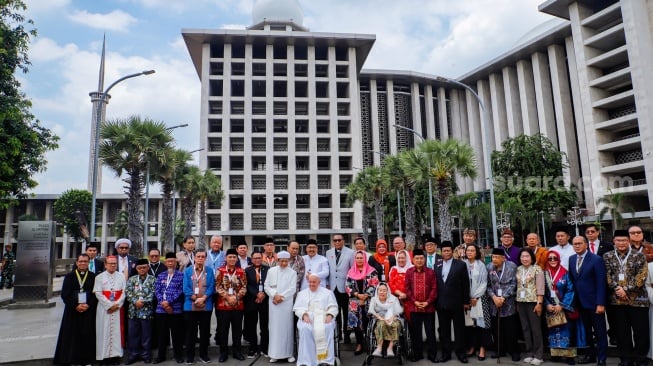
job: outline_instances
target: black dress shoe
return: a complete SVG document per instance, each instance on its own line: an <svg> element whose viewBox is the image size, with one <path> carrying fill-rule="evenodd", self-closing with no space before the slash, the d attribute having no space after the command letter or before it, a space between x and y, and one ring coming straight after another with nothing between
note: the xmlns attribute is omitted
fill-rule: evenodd
<svg viewBox="0 0 653 366"><path fill-rule="evenodd" d="M443 363L448 361L451 360L451 355L447 355L443 354L439 359L437 359L438 362Z"/></svg>
<svg viewBox="0 0 653 366"><path fill-rule="evenodd" d="M414 356L410 358L410 361L413 362L417 362L423 359L423 356L414 355Z"/></svg>
<svg viewBox="0 0 653 366"><path fill-rule="evenodd" d="M152 360L152 364L158 364L166 361L164 360L166 359L162 359L156 358Z"/></svg>
<svg viewBox="0 0 653 366"><path fill-rule="evenodd" d="M435 355L430 355L432 356L428 356L428 360L432 362L433 363L437 363L439 362Z"/></svg>
<svg viewBox="0 0 653 366"><path fill-rule="evenodd" d="M462 354L464 355L458 355L458 357L457 357L460 362L465 364L468 363L468 359L466 355Z"/></svg>
<svg viewBox="0 0 653 366"><path fill-rule="evenodd" d="M606 361L604 360L601 361L600 359L597 363L597 366L606 366Z"/></svg>
<svg viewBox="0 0 653 366"><path fill-rule="evenodd" d="M224 353L221 353L218 360L221 364L222 363L226 362L228 358L228 354Z"/></svg>
<svg viewBox="0 0 653 366"><path fill-rule="evenodd" d="M129 365L133 364L137 362L137 359L129 359L125 364L125 365Z"/></svg>
<svg viewBox="0 0 653 366"><path fill-rule="evenodd" d="M234 353L233 356L235 358L238 360L242 361L246 359L244 355L242 353L238 352L236 353Z"/></svg>
<svg viewBox="0 0 653 366"><path fill-rule="evenodd" d="M491 358L495 359L501 357L506 357L506 353L500 353L500 354L495 352L493 354L492 352Z"/></svg>
<svg viewBox="0 0 653 366"><path fill-rule="evenodd" d="M360 345L360 348L356 347L358 348L354 351L354 355L359 355L363 353L364 351L364 349L362 345Z"/></svg>
<svg viewBox="0 0 653 366"><path fill-rule="evenodd" d="M519 362L521 359L521 355L518 353L516 353L511 355L511 358L513 362Z"/></svg>
<svg viewBox="0 0 653 366"><path fill-rule="evenodd" d="M477 356L477 358L479 361L483 361L487 358L484 356L479 356L481 355Z"/></svg>
<svg viewBox="0 0 653 366"><path fill-rule="evenodd" d="M596 362L596 358L588 355L585 355L576 361L579 364L585 364L594 363Z"/></svg>

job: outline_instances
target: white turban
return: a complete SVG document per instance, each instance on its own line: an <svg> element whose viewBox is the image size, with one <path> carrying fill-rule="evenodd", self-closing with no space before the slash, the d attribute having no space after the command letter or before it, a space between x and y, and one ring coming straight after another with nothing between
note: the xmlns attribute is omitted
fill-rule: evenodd
<svg viewBox="0 0 653 366"><path fill-rule="evenodd" d="M286 251L282 251L277 254L277 259L290 259L290 253Z"/></svg>
<svg viewBox="0 0 653 366"><path fill-rule="evenodd" d="M119 245L123 243L127 243L131 249L132 243L129 239L125 238L119 238L115 243L115 248L117 249Z"/></svg>

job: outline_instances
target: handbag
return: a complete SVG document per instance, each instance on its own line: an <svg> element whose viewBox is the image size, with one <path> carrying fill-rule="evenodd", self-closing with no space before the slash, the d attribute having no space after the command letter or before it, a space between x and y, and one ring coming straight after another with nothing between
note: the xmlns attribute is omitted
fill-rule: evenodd
<svg viewBox="0 0 653 366"><path fill-rule="evenodd" d="M474 326L474 319L472 318L470 310L467 310L464 312L465 326Z"/></svg>
<svg viewBox="0 0 653 366"><path fill-rule="evenodd" d="M574 311L569 311L565 310L566 317L570 320L576 320L580 318L580 314L578 310L576 309L572 310Z"/></svg>
<svg viewBox="0 0 653 366"><path fill-rule="evenodd" d="M546 319L548 328L556 327L567 323L567 319L565 315L565 311L561 311L557 313L546 311ZM549 273L545 271L547 285L550 292L551 296L556 304L556 305L560 305L559 300L552 287L552 280Z"/></svg>

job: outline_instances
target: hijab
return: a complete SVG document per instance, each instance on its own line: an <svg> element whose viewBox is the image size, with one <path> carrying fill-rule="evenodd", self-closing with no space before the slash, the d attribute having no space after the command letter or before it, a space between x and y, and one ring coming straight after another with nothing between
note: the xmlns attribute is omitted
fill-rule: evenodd
<svg viewBox="0 0 653 366"><path fill-rule="evenodd" d="M410 256L407 250L400 250L395 254L395 258L398 258L399 253L404 253L406 257L406 263L403 267L398 264L398 260L397 259L397 263L394 267L398 273L404 273L410 268L414 266L412 263Z"/></svg>
<svg viewBox="0 0 653 366"><path fill-rule="evenodd" d="M373 267L369 265L367 261L367 257L364 251L358 251L354 252L354 259L360 252L363 256L363 266L362 271L358 269L355 259L353 264L347 274L347 277L356 280L361 280L366 278L374 269Z"/></svg>
<svg viewBox="0 0 653 366"><path fill-rule="evenodd" d="M546 268L550 275L554 287L557 282L568 272L561 264L561 257L559 253L555 250L549 250L547 254L547 262ZM558 258L558 264L556 268L552 268L548 259L551 254Z"/></svg>
<svg viewBox="0 0 653 366"><path fill-rule="evenodd" d="M376 288L374 294L374 296L379 304L392 304L396 301L398 301L397 297L391 293L391 291L389 285L385 282L381 282ZM387 297L385 302L384 303L380 300L379 296L378 291L381 286L385 286L387 290Z"/></svg>

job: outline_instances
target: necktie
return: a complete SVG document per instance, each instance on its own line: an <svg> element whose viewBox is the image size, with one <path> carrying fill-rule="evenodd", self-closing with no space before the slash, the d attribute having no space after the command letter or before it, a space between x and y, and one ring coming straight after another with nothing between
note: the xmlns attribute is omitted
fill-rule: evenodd
<svg viewBox="0 0 653 366"><path fill-rule="evenodd" d="M341 250L336 250L336 264L339 264L340 254L341 256Z"/></svg>
<svg viewBox="0 0 653 366"><path fill-rule="evenodd" d="M433 256L431 255L429 255L428 260L427 266L432 269L433 267Z"/></svg>
<svg viewBox="0 0 653 366"><path fill-rule="evenodd" d="M255 270L256 274L256 282L259 283L260 281L260 269L257 269Z"/></svg>
<svg viewBox="0 0 653 366"><path fill-rule="evenodd" d="M123 265L123 272L126 280L127 278L128 280L128 275L129 271L128 266L128 262L127 257L125 257L122 259Z"/></svg>
<svg viewBox="0 0 653 366"><path fill-rule="evenodd" d="M594 241L593 241L591 242L590 243L590 251L595 254L596 254L595 245Z"/></svg>
<svg viewBox="0 0 653 366"><path fill-rule="evenodd" d="M95 273L94 263L94 259L91 259L90 262L89 266L89 270L94 273Z"/></svg>
<svg viewBox="0 0 653 366"><path fill-rule="evenodd" d="M576 270L577 268L577 273L579 272L582 265L583 256L579 256L577 261Z"/></svg>

